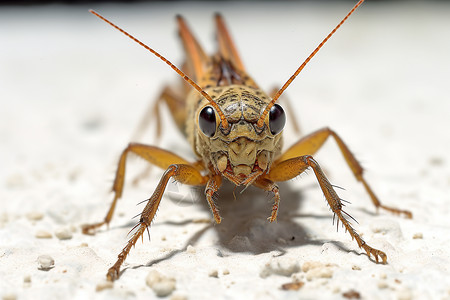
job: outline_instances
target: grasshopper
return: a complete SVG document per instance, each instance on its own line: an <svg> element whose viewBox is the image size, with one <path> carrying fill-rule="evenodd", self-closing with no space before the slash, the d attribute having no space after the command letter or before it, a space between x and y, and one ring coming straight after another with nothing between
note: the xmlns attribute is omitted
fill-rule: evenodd
<svg viewBox="0 0 450 300"><path fill-rule="evenodd" d="M119 277L121 266L134 245L150 227L170 178L184 184L195 186L205 186L205 195L215 221L219 225L221 219L215 199L224 177L237 186L247 187L251 185L273 193L273 205L268 221L275 222L280 203L279 186L275 183L295 178L307 169L312 169L320 187L334 215L341 223L360 248L366 252L369 258L373 256L377 263L387 263L387 255L382 251L369 246L353 228L349 220L353 218L343 210L343 203L313 156L322 146L329 137L333 138L357 180L361 182L376 207L411 218L412 214L408 211L385 206L378 199L363 176L363 168L338 134L330 128L320 129L302 138L287 150L282 152L283 139L282 134L286 119L286 114L281 106L276 102L286 89L311 59L348 18L365 0L360 0L307 58L281 88L271 96L262 91L247 73L222 18L218 13L215 17L219 50L214 56L206 55L181 16L177 17L179 32L187 57L183 71L154 50L94 11L89 11L142 46L170 66L189 86L184 92L184 96L180 97L169 88L165 88L160 97L158 103L166 103L179 129L189 141L198 160L194 162L190 162L171 152L157 147L138 143L130 143L121 154L112 189L114 196L110 209L102 222L83 226L83 232L92 234L97 227L110 224L117 201L122 195L127 155L132 152L154 165L165 170L154 192L147 202L128 242L120 253L116 262L107 272L107 279L113 281ZM160 127L159 112L155 116Z"/></svg>

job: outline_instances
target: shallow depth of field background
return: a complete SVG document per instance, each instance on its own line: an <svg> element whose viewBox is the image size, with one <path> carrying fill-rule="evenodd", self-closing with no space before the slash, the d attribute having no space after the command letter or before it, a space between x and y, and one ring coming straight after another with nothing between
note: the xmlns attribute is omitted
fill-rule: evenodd
<svg viewBox="0 0 450 300"><path fill-rule="evenodd" d="M144 206L136 204L150 196L163 171L155 169L137 185L130 183L146 166L142 160L130 158L125 191L109 230L101 229L96 236L81 235L80 224L102 220L111 200L110 190L118 157L129 141L147 109L165 84L177 84L180 80L172 70L149 53L89 13L87 9L95 9L179 65L184 57L176 32L175 14L182 14L208 53L215 51L213 16L216 11L223 13L249 74L267 91L284 83L299 65L351 8L353 1L249 2L172 2L103 3L19 5L0 5L0 294L4 299L69 298L119 299L152 297L155 293L144 283L148 273L154 269L177 280L176 289L169 298L201 299L213 294L220 298L313 298L340 299L348 291L357 291L364 299L450 299L449 194L450 103L448 93L450 73L450 4L446 1L367 1L330 40L286 91L304 135L327 125L338 132L367 170L366 177L384 204L412 210L414 220L405 220L381 211L378 215L364 190L354 179L333 141L329 141L316 157L334 184L346 188L338 193L352 203L347 209L360 223L355 225L369 244L387 251L390 264L383 266L372 263L343 230L332 227L332 216L311 172L282 185L280 215L276 225L264 221L270 213L270 196L253 189L241 194L228 185L218 195L224 223L216 226L206 221L212 219L201 190L192 191L177 185L170 184L151 230L151 240L137 245L126 262L126 270L113 288L96 291L126 240L126 235ZM160 145L190 159L195 159L189 147L165 110L163 137ZM39 270L37 259L41 255L51 255L56 265L48 271ZM323 273L313 276L306 271L305 263L320 262ZM305 285L296 291L281 290L282 284L301 280ZM288 122L285 132L287 146L298 140ZM153 143L154 125L138 141ZM65 231L69 239L57 238ZM51 238L38 238L44 232Z"/></svg>

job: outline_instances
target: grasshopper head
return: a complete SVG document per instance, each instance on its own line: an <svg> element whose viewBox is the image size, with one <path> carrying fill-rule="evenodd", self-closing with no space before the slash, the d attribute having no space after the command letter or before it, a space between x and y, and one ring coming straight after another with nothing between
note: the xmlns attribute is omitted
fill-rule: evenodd
<svg viewBox="0 0 450 300"><path fill-rule="evenodd" d="M196 150L204 159L212 165L214 169L228 177L234 177L232 181L239 184L244 181L250 174L268 170L274 158L280 153L282 144L282 132L286 119L285 114L281 106L277 104L273 106L266 118L264 124L261 128L257 126L257 122L270 99L266 94L256 88L235 85L222 88L215 88L215 93L209 91L210 94L214 94L215 101L223 112L228 123L228 128L223 128L218 114L212 106L206 103L197 109L197 133Z"/></svg>

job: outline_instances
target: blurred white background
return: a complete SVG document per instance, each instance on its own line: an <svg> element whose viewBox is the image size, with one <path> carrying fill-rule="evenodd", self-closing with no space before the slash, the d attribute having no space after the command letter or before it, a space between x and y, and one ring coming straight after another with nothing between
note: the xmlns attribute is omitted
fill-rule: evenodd
<svg viewBox="0 0 450 300"><path fill-rule="evenodd" d="M47 228L70 225L78 229L80 224L101 219L109 204L106 194L115 169L115 161L132 136L145 111L165 84L179 81L175 73L152 55L89 13L88 9L93 8L180 66L184 55L176 31L175 14L182 14L208 53L215 52L213 13L223 13L249 74L267 91L283 84L307 56L354 5L352 1L300 2L203 2L96 3L75 5L53 4L31 6L0 6L0 215L0 260L1 290L19 296L46 295L46 290L23 290L22 274L29 274L45 288L34 266L36 257L43 251L59 253L68 247L54 239L49 242L33 239L35 228L24 216L29 212L44 212L43 226ZM449 86L450 72L450 4L446 2L420 1L366 1L314 58L285 93L293 105L304 134L328 125L337 131L367 168L369 180L387 204L410 209L416 214L412 222L384 215L399 222L406 235L422 230L430 233L424 243L429 251L422 257L430 257L435 249L448 249L449 210L450 116ZM357 209L374 211L365 193L353 179L336 146L330 142L317 156L335 183L346 188L345 194ZM125 240L123 233L115 233L113 241L95 240L108 237L105 231L93 238L83 236L77 231L71 242L74 246L87 241L104 261L98 269L74 276L73 282L80 282L92 293ZM417 284L406 285L414 299L423 296L449 298L443 277L434 287L425 283L425 279L448 272L448 256L431 275L408 269L408 261L394 262L410 271ZM116 224L122 225L140 210L133 205L150 194L160 173L156 172L139 194L133 194L133 186L127 184L125 196L129 201L120 201L118 211L124 215ZM168 118L165 124L162 146L189 158L193 158L189 147ZM326 215L328 211L318 188L306 191L305 198L314 197L302 210L303 214L319 209ZM347 242L356 250L346 233L337 234L326 219L328 231L323 237ZM273 289L276 297L285 295L259 277L255 290L244 295L253 296L264 287ZM293 181L292 185L303 187L316 181L311 174ZM362 211L355 214L367 233L367 219L375 217ZM288 145L298 139L288 128L286 132ZM188 297L197 298L196 292L185 287ZM152 142L152 127L143 141ZM144 264L151 258L143 253L144 260L134 262ZM161 219L171 215L160 208ZM413 265L427 260L418 256ZM131 289L132 278L123 284ZM380 290L381 299L390 291ZM66 279L58 279L61 285L67 284ZM332 292L327 289L324 295L332 297ZM133 167L144 164L131 162ZM141 291L134 291L141 298ZM76 291L75 296L85 295Z"/></svg>

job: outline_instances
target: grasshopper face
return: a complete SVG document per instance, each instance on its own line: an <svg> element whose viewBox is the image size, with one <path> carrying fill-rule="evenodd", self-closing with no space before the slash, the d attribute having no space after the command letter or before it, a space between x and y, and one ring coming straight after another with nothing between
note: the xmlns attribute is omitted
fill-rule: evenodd
<svg viewBox="0 0 450 300"><path fill-rule="evenodd" d="M214 108L203 102L197 110L197 152L211 164L213 168L236 184L243 184L250 176L256 172L260 174L268 170L275 157L279 155L282 145L282 137L281 133L285 123L285 116L282 107L276 104L267 116L263 127L259 128L257 124L262 112L271 99L261 89L239 85L233 85L225 87L216 87L208 92L219 106L223 112L229 124L228 128L223 129Z"/></svg>

